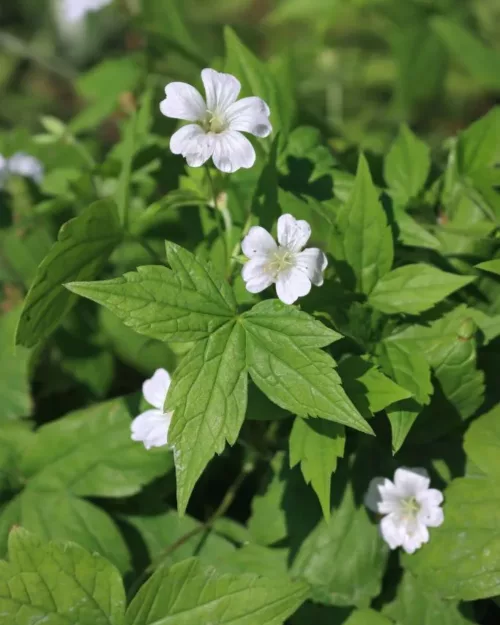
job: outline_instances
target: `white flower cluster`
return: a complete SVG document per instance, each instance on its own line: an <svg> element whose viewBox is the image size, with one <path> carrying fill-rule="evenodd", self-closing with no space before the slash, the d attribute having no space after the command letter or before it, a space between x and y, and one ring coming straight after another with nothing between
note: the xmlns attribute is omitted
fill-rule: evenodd
<svg viewBox="0 0 500 625"><path fill-rule="evenodd" d="M43 178L44 172L44 168L41 162L33 156L22 152L18 152L9 158L5 158L0 154L0 189L2 187L10 175L18 175L24 177L29 178L39 185Z"/></svg>
<svg viewBox="0 0 500 625"><path fill-rule="evenodd" d="M57 5L59 19L64 24L73 26L82 22L88 13L96 12L113 2L113 0L58 0L58 7Z"/></svg>

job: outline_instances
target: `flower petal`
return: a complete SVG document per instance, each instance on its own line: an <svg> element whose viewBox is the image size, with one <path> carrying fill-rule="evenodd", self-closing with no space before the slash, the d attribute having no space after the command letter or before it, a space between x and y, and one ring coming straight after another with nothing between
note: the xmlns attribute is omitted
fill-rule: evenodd
<svg viewBox="0 0 500 625"><path fill-rule="evenodd" d="M369 487L365 495L364 499L364 503L367 508L376 513L379 513L379 505L382 501L382 498L379 487L383 485L386 481L387 478L377 477L371 480Z"/></svg>
<svg viewBox="0 0 500 625"><path fill-rule="evenodd" d="M163 115L167 117L189 121L198 121L204 118L207 112L207 107L201 95L196 88L186 83L178 82L173 82L168 84L165 88L166 99L160 103L160 109Z"/></svg>
<svg viewBox="0 0 500 625"><path fill-rule="evenodd" d="M44 172L44 168L41 162L36 158L28 154L22 152L18 152L11 157L7 162L8 173L21 176L32 179L34 182L41 183Z"/></svg>
<svg viewBox="0 0 500 625"><path fill-rule="evenodd" d="M270 233L260 226L252 226L241 244L243 253L249 258L260 256L267 256L274 253L277 249L277 245Z"/></svg>
<svg viewBox="0 0 500 625"><path fill-rule="evenodd" d="M423 523L429 527L439 527L444 521L444 513L441 507L435 507L423 506L420 511L418 517L419 521Z"/></svg>
<svg viewBox="0 0 500 625"><path fill-rule="evenodd" d="M305 246L311 234L311 229L308 223L303 220L296 220L291 214L284 214L278 219L277 230L279 244L291 251L298 252Z"/></svg>
<svg viewBox="0 0 500 625"><path fill-rule="evenodd" d="M417 468L418 469L398 468L395 473L394 482L401 498L415 497L416 495L429 488L430 480L427 476L427 472L423 469Z"/></svg>
<svg viewBox="0 0 500 625"><path fill-rule="evenodd" d="M292 304L300 297L307 295L311 289L311 281L304 272L292 266L292 268L279 272L276 281L276 288L279 299L286 304Z"/></svg>
<svg viewBox="0 0 500 625"><path fill-rule="evenodd" d="M198 167L202 165L212 156L214 147L214 135L205 133L201 127L195 124L189 124L179 129L171 138L170 143L170 147L173 154L182 154L186 159L189 165L194 167Z"/></svg>
<svg viewBox="0 0 500 625"><path fill-rule="evenodd" d="M272 126L269 120L270 110L265 101L257 97L246 97L232 104L226 111L226 119L229 124L231 130L248 132L258 137L266 137L270 135L272 131Z"/></svg>
<svg viewBox="0 0 500 625"><path fill-rule="evenodd" d="M252 167L255 162L256 157L254 149L252 145L243 135L236 131L229 130L214 136L213 162L220 171L227 173L232 173L242 168L248 169Z"/></svg>
<svg viewBox="0 0 500 625"><path fill-rule="evenodd" d="M416 522L411 528L407 528L401 545L405 552L409 554L413 554L417 550L424 544L429 541L429 533L426 526L422 523Z"/></svg>
<svg viewBox="0 0 500 625"><path fill-rule="evenodd" d="M323 274L327 266L328 262L325 254L319 248L309 248L296 255L296 267L305 272L308 277L315 286L320 286L323 284L324 280Z"/></svg>
<svg viewBox="0 0 500 625"><path fill-rule="evenodd" d="M274 274L268 270L268 259L261 257L256 257L246 262L242 269L242 277L245 282L245 286L248 292L253 293L258 293L269 287L274 281Z"/></svg>
<svg viewBox="0 0 500 625"><path fill-rule="evenodd" d="M219 72L208 68L203 70L201 74L206 94L207 110L213 113L224 114L229 107L235 102L241 89L241 84L235 77L229 74Z"/></svg>
<svg viewBox="0 0 500 625"><path fill-rule="evenodd" d="M398 517L390 513L381 520L380 527L381 534L385 542L389 545L390 549L395 549L403 544L405 537L404 529L399 521Z"/></svg>
<svg viewBox="0 0 500 625"><path fill-rule="evenodd" d="M168 432L172 416L172 412L164 413L159 410L148 410L135 418L131 424L131 436L132 440L143 443L146 449L163 446L168 443Z"/></svg>
<svg viewBox="0 0 500 625"><path fill-rule="evenodd" d="M171 382L171 378L168 372L162 368L157 369L152 377L144 382L142 387L143 395L148 403L163 412L163 408L169 387Z"/></svg>

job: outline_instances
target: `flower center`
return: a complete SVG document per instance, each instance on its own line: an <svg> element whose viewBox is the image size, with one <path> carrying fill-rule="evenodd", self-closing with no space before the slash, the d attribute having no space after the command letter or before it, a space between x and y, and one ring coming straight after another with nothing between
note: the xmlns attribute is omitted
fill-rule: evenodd
<svg viewBox="0 0 500 625"><path fill-rule="evenodd" d="M415 497L410 497L401 501L401 506L404 517L409 518L415 518L420 510L420 505L417 501Z"/></svg>
<svg viewBox="0 0 500 625"><path fill-rule="evenodd" d="M280 247L274 252L270 258L269 264L269 268L274 274L278 274L283 271L291 267L295 264L295 260L293 252L290 252L287 248Z"/></svg>
<svg viewBox="0 0 500 625"><path fill-rule="evenodd" d="M204 121L201 123L206 133L211 132L217 134L221 133L227 129L228 125L224 118L216 112L208 111Z"/></svg>

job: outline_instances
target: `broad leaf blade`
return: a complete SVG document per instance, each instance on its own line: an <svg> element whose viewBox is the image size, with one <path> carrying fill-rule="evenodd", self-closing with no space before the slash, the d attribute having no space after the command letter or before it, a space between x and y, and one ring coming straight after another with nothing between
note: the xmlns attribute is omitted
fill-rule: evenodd
<svg viewBox="0 0 500 625"><path fill-rule="evenodd" d="M113 250L123 238L114 204L108 200L101 200L91 205L77 217L63 225L59 233L58 239L40 265L25 302L17 332L16 342L30 348L53 332L78 299L64 288L65 283L77 280L90 280L98 274Z"/></svg>
<svg viewBox="0 0 500 625"><path fill-rule="evenodd" d="M245 416L247 401L247 378L245 358L245 335L242 325L237 322L229 322L195 346L183 360L175 372L167 398L166 409L174 411L169 433L169 442L173 447L176 470L178 506L181 513L185 511L189 497L200 475L211 458L223 451L227 440L232 446L236 440Z"/></svg>
<svg viewBox="0 0 500 625"><path fill-rule="evenodd" d="M38 488L63 489L80 496L121 497L132 495L154 478L167 472L173 465L171 454L165 450L146 451L142 444L132 441L130 435L131 419L136 416L129 406L134 403L130 398L114 400L71 413L42 427L36 432L31 444L25 451L21 460L21 469L32 485Z"/></svg>
<svg viewBox="0 0 500 625"><path fill-rule="evenodd" d="M70 290L105 306L122 320L125 324L141 334L164 341L188 342L202 339L210 335L223 325L235 314L235 302L229 285L215 275L212 269L189 252L172 243L167 243L167 258L173 269L161 266L139 267L136 272L127 273L121 278L97 282L67 284Z"/></svg>
<svg viewBox="0 0 500 625"><path fill-rule="evenodd" d="M31 415L32 403L29 376L29 365L30 353L26 348L14 345L14 339L20 312L18 308L0 316L0 395L2 399L2 406L0 410L0 422Z"/></svg>
<svg viewBox="0 0 500 625"><path fill-rule="evenodd" d="M350 265L355 277L357 290L369 294L377 283L392 267L394 251L391 230L387 223L386 215L378 198L378 193L373 183L368 165L365 157L361 155L359 161L356 179L349 199L342 209L338 217L339 242L339 260L344 260Z"/></svg>
<svg viewBox="0 0 500 625"><path fill-rule="evenodd" d="M464 449L467 455L481 471L495 479L500 479L500 404L498 404L488 412L482 415L472 423L465 436Z"/></svg>
<svg viewBox="0 0 500 625"><path fill-rule="evenodd" d="M12 531L9 541L9 562L0 562L0 624L7 625L18 623L44 623L56 625L122 625L125 606L125 593L119 573L111 564L97 554L92 555L74 543L43 543L33 535L20 528Z"/></svg>
<svg viewBox="0 0 500 625"><path fill-rule="evenodd" d="M299 463L306 483L310 483L317 495L321 505L324 517L328 519L330 515L330 500L331 478L336 469L338 458L343 457L345 445L345 432L344 427L335 423L322 419L305 420L297 416L289 438L290 455L290 464L292 468Z"/></svg>
<svg viewBox="0 0 500 625"><path fill-rule="evenodd" d="M301 604L308 596L308 587L300 582L291 582L286 578L268 578L250 574L220 574L215 569L203 566L194 558L176 564L169 570L161 569L144 585L127 610L126 619L127 625L193 625L197 623L217 623L221 625L281 625Z"/></svg>
<svg viewBox="0 0 500 625"><path fill-rule="evenodd" d="M387 314L396 314L400 313L417 314L427 310L453 293L473 281L476 277L470 276L462 276L445 272L433 266L422 263L418 263L398 268L385 275L376 285L369 297L369 303L375 308Z"/></svg>
<svg viewBox="0 0 500 625"><path fill-rule="evenodd" d="M325 352L321 351L318 347L326 345L340 336L327 329L319 322L303 313L299 315L289 312L292 309L271 304L263 307L258 306L241 317L247 339L247 366L253 381L271 400L283 408L300 416L317 416L346 425L367 433L371 433L371 428L358 412L342 388L340 378L335 370L336 362Z"/></svg>

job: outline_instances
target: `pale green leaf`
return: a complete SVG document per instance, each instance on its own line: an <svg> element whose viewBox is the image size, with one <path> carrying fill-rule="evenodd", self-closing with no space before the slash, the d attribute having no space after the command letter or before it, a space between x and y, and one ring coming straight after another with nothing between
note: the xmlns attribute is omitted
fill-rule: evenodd
<svg viewBox="0 0 500 625"><path fill-rule="evenodd" d="M337 256L338 260L344 260L350 265L355 277L357 290L369 294L378 282L392 267L394 251L391 230L387 223L387 219L379 199L377 190L374 185L366 159L362 154L359 161L355 183L348 200L338 215L339 249Z"/></svg>
<svg viewBox="0 0 500 625"><path fill-rule="evenodd" d="M39 538L18 527L11 533L9 541L9 562L0 562L0 625L23 625L41 623L48 625L120 625L124 624L125 594L120 574L111 564L97 554L91 554L74 543L42 543Z"/></svg>
<svg viewBox="0 0 500 625"><path fill-rule="evenodd" d="M32 485L44 489L54 489L63 488L72 493L82 496L119 497L131 495L139 491L141 487L156 477L165 473L173 466L172 456L166 449L146 451L142 444L132 441L130 433L131 420L139 414L138 403L129 398L114 400L77 411L41 427L36 433L21 459L21 470ZM132 411L135 402L136 411Z"/></svg>
<svg viewBox="0 0 500 625"><path fill-rule="evenodd" d="M398 231L398 238L403 245L415 247L419 247L436 250L440 249L441 243L439 239L427 230L403 208L396 204L394 207L394 216L397 223Z"/></svg>
<svg viewBox="0 0 500 625"><path fill-rule="evenodd" d="M214 568L202 566L196 559L192 558L176 564L168 570L160 569L141 589L127 610L126 625L192 625L200 623L217 623L221 625L280 625L301 605L308 595L307 585L284 578L268 578L250 574L220 574Z"/></svg>
<svg viewBox="0 0 500 625"><path fill-rule="evenodd" d="M500 404L498 404L488 412L482 415L472 423L465 436L464 449L467 455L479 469L494 479L500 479Z"/></svg>
<svg viewBox="0 0 500 625"><path fill-rule="evenodd" d="M234 314L236 305L229 285L216 275L210 266L197 259L192 253L172 243L166 242L167 258L171 268L160 266L139 267L137 271L126 274L120 278L98 282L82 283L74 283L67 285L70 290L105 306L127 325L139 333L159 340L190 341L201 339L210 335L227 322Z"/></svg>
<svg viewBox="0 0 500 625"><path fill-rule="evenodd" d="M325 518L330 518L330 491L332 473L336 470L338 458L343 457L345 445L345 431L343 426L331 422L324 419L316 419L306 420L296 416L289 440L290 456L290 466L293 467L300 463L302 473L306 482L311 484L319 499Z"/></svg>
<svg viewBox="0 0 500 625"><path fill-rule="evenodd" d="M15 346L15 333L21 309L15 309L0 316L0 395L2 399L2 404L0 410L0 422L30 415L32 410L32 404L29 374L29 365L30 353L25 347Z"/></svg>
<svg viewBox="0 0 500 625"><path fill-rule="evenodd" d="M322 520L302 544L292 567L293 574L311 585L311 593L313 600L330 605L368 607L372 598L379 594L387 560L388 550L381 537L376 524L372 522L363 504L356 503L352 486L347 484L339 503L333 505L330 521ZM335 483L342 487L335 478L332 491L336 492Z"/></svg>
<svg viewBox="0 0 500 625"><path fill-rule="evenodd" d="M447 601L431 589L422 584L407 571L397 590L396 599L384 608L384 615L391 618L397 623L401 623L405 625L465 625L475 622L463 616L456 602Z"/></svg>
<svg viewBox="0 0 500 625"><path fill-rule="evenodd" d="M383 615L371 609L364 609L360 610L355 610L343 624L344 625L393 625L393 622Z"/></svg>
<svg viewBox="0 0 500 625"><path fill-rule="evenodd" d="M487 261L477 264L476 268L498 275L500 275L500 259L494 259L496 260Z"/></svg>
<svg viewBox="0 0 500 625"><path fill-rule="evenodd" d="M169 443L173 446L177 481L177 502L181 513L185 511L189 497L201 473L214 455L222 453L227 440L231 446L235 443L245 416L247 401L247 378L245 358L245 334L241 323L229 322L195 346L183 360L175 372L167 398L166 409L175 411L169 432Z"/></svg>
<svg viewBox="0 0 500 625"><path fill-rule="evenodd" d="M392 194L400 203L405 204L420 193L427 179L431 164L429 147L414 134L406 125L402 125L396 140L392 145L384 161L384 176Z"/></svg>
<svg viewBox="0 0 500 625"><path fill-rule="evenodd" d="M471 125L459 135L457 145L457 166L459 171L462 176L467 177L494 165L500 160L500 107L493 108L484 116Z"/></svg>
<svg viewBox="0 0 500 625"><path fill-rule="evenodd" d="M121 240L122 236L115 205L108 200L101 200L91 205L77 217L63 225L59 233L58 239L40 265L25 301L16 336L16 343L31 347L49 335L59 324L78 299L63 287L66 282L77 280L89 280L95 277L104 265L113 250Z"/></svg>
<svg viewBox="0 0 500 625"><path fill-rule="evenodd" d="M320 417L346 425L367 433L371 433L371 428L358 412L341 386L340 378L335 369L336 363L327 353L318 349L337 339L339 335L329 330L320 323L304 313L292 312L292 308L270 301L257 305L250 311L242 315L241 320L246 332L247 342L247 363L249 372L256 385L274 402L283 408L300 416Z"/></svg>
<svg viewBox="0 0 500 625"><path fill-rule="evenodd" d="M497 478L475 476L455 479L445 493L444 514L445 520L442 526L431 530L431 539L424 547L413 555L404 557L404 564L426 588L438 593L442 598L469 601L500 595L500 491Z"/></svg>
<svg viewBox="0 0 500 625"><path fill-rule="evenodd" d="M378 281L369 298L369 303L375 308L387 314L396 314L400 313L417 314L430 308L464 286L472 282L476 277L458 275L445 272L433 266L421 263L400 267L387 274Z"/></svg>
<svg viewBox="0 0 500 625"><path fill-rule="evenodd" d="M91 503L62 491L48 491L28 487L13 499L0 513L0 551L5 553L8 535L13 525L19 525L35 533L44 540L72 540L92 552L97 552L109 560L123 573L130 569L130 558L126 543L116 525L104 511Z"/></svg>

